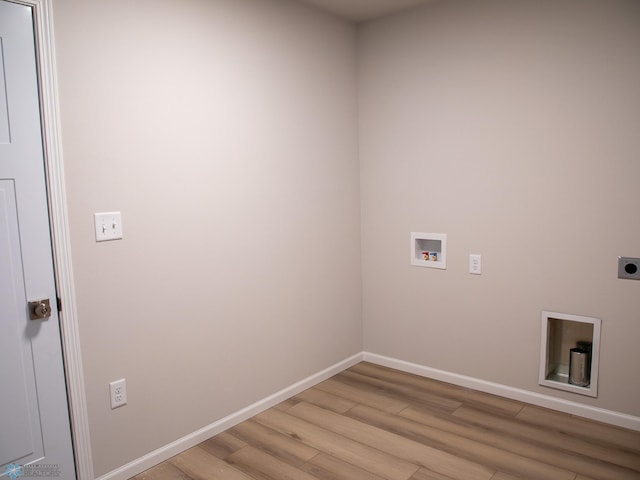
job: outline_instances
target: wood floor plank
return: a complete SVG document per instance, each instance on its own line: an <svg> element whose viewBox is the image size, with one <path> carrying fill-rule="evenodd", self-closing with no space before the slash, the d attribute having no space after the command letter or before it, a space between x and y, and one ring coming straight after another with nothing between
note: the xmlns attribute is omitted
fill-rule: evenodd
<svg viewBox="0 0 640 480"><path fill-rule="evenodd" d="M310 447L290 437L265 426L253 420L248 420L234 427L230 430L234 435L245 442L270 454L274 457L295 466L299 466L306 462L318 454L319 450Z"/></svg>
<svg viewBox="0 0 640 480"><path fill-rule="evenodd" d="M626 468L588 456L568 452L560 448L541 444L537 440L542 432L535 432L532 436L520 438L511 434L493 431L491 427L467 425L459 422L458 417L444 419L429 412L415 407L410 407L400 413L402 417L418 423L468 439L480 442L486 445L533 460L544 459L544 463L570 472L588 474L598 479L609 480L610 475L614 473L618 480L637 480L637 474ZM496 422L506 418L494 416Z"/></svg>
<svg viewBox="0 0 640 480"><path fill-rule="evenodd" d="M434 472L424 468L422 468L409 480L455 480L450 477Z"/></svg>
<svg viewBox="0 0 640 480"><path fill-rule="evenodd" d="M348 412L349 416L359 420L399 434L410 435L415 440L419 440L426 445L441 449L456 458L485 465L487 469L491 469L491 475L498 470L522 474L531 478L554 480L574 480L575 473L508 451L486 444L481 441L475 440L398 416L389 415L366 406L357 406ZM430 469L447 475L454 476L430 465L424 465ZM295 408L301 407L305 404L299 404Z"/></svg>
<svg viewBox="0 0 640 480"><path fill-rule="evenodd" d="M415 405L420 405L429 408L440 410L450 413L464 404L461 401L452 399L444 396L435 394L426 388L418 388L414 386L403 385L396 382L380 379L355 372L347 370L333 377L339 381L345 381L360 388L403 400Z"/></svg>
<svg viewBox="0 0 640 480"><path fill-rule="evenodd" d="M208 453L198 446L196 446L176 456L169 460L171 464L195 480L253 480L249 476L233 467L226 462Z"/></svg>
<svg viewBox="0 0 640 480"><path fill-rule="evenodd" d="M295 396L297 403L304 401L338 413L343 413L358 404L356 402L340 397L316 388L310 388Z"/></svg>
<svg viewBox="0 0 640 480"><path fill-rule="evenodd" d="M134 477L134 480L194 480L188 475L172 465L168 462L164 462Z"/></svg>
<svg viewBox="0 0 640 480"><path fill-rule="evenodd" d="M273 408L285 411L289 408L299 402L294 398L290 398L274 406Z"/></svg>
<svg viewBox="0 0 640 480"><path fill-rule="evenodd" d="M508 399L435 380L373 364L366 362L361 362L348 370L376 378L387 380L416 388L428 388L432 393L492 412L510 416L515 416L523 407L522 403Z"/></svg>
<svg viewBox="0 0 640 480"><path fill-rule="evenodd" d="M456 479L465 480L472 478L489 480L494 473L492 469L406 438L402 436L373 426L369 424L340 415L304 402L303 401L288 411L288 413L306 421L325 428L350 439L389 453L394 456ZM374 410L381 414L386 415L382 412ZM373 411L370 407L365 407ZM353 407L357 409L361 407Z"/></svg>
<svg viewBox="0 0 640 480"><path fill-rule="evenodd" d="M384 480L379 476L374 474L332 456L321 453L299 468L321 480Z"/></svg>
<svg viewBox="0 0 640 480"><path fill-rule="evenodd" d="M608 425L582 418L569 415L538 407L526 405L517 416L519 420L542 426L554 432L560 432L586 438L595 443L605 445L615 445L624 450L635 453L640 455L640 432L630 430Z"/></svg>
<svg viewBox="0 0 640 480"><path fill-rule="evenodd" d="M396 413L402 410L408 406L410 402L395 399L388 396L369 391L350 385L344 383L332 378L318 384L315 388L343 398L359 404L367 405L391 413Z"/></svg>
<svg viewBox="0 0 640 480"><path fill-rule="evenodd" d="M219 434L201 443L199 446L212 455L224 460L229 456L247 445L247 443L239 439L227 431Z"/></svg>
<svg viewBox="0 0 640 480"><path fill-rule="evenodd" d="M520 441L524 441L529 446L533 443L537 445L544 445L544 449L550 449L567 454L576 453L584 457L628 468L640 472L640 455L619 448L615 446L606 447L601 444L595 444L586 440L582 436L578 437L564 433L552 435L545 428L513 419L496 417L485 412L466 407L462 407L455 412L453 416L464 420L470 424L480 427L491 433L493 437L509 442L514 438Z"/></svg>
<svg viewBox="0 0 640 480"><path fill-rule="evenodd" d="M388 480L407 480L418 470L418 466L389 454L370 447L337 434L293 416L288 413L272 409L259 414L255 418L258 422L292 437L307 445L368 471Z"/></svg>
<svg viewBox="0 0 640 480"><path fill-rule="evenodd" d="M228 463L243 471L255 480L317 480L315 477L301 470L266 453L250 445L236 452L227 459Z"/></svg>
<svg viewBox="0 0 640 480"><path fill-rule="evenodd" d="M497 472L491 480L523 480L523 478L524 477L511 475L503 472Z"/></svg>

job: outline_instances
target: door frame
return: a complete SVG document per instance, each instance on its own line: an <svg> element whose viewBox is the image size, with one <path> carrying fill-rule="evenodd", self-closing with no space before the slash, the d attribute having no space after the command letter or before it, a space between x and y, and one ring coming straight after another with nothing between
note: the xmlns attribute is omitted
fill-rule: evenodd
<svg viewBox="0 0 640 480"><path fill-rule="evenodd" d="M34 25L44 160L51 231L54 269L57 292L63 307L60 316L60 325L63 355L74 455L78 480L93 480L94 476L79 334L71 254L60 124L52 6L53 0L7 0L16 3L31 7L34 14Z"/></svg>

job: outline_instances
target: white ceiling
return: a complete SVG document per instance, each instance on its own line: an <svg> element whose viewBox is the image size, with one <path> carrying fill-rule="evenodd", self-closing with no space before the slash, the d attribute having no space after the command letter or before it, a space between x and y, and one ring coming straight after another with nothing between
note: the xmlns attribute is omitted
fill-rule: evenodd
<svg viewBox="0 0 640 480"><path fill-rule="evenodd" d="M300 0L306 3L314 5L322 9L344 18L355 21L364 21L369 20L428 3L435 0Z"/></svg>

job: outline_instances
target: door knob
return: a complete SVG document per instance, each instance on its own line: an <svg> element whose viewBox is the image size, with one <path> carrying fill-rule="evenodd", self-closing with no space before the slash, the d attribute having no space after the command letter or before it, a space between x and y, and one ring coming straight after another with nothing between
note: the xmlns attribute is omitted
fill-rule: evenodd
<svg viewBox="0 0 640 480"><path fill-rule="evenodd" d="M51 315L52 312L49 299L40 300L29 302L30 319L33 320L48 319Z"/></svg>

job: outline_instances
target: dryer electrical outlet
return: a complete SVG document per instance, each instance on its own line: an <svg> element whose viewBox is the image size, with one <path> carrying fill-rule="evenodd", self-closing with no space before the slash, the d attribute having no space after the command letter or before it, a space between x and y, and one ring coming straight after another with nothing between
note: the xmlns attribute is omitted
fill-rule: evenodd
<svg viewBox="0 0 640 480"><path fill-rule="evenodd" d="M618 262L618 278L623 279L629 279L640 280L640 258L626 257L619 257Z"/></svg>

